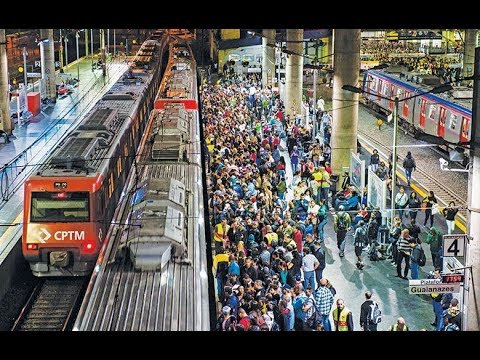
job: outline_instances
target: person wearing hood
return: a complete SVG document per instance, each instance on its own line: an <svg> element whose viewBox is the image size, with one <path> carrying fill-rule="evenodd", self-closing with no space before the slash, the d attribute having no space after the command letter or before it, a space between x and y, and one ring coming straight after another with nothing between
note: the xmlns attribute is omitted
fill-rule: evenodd
<svg viewBox="0 0 480 360"><path fill-rule="evenodd" d="M443 236L440 231L439 231L433 226L432 226L426 236L425 243L426 243L430 245L430 250L432 258L432 263L435 264L437 255L442 242Z"/></svg>
<svg viewBox="0 0 480 360"><path fill-rule="evenodd" d="M412 151L408 151L406 156L403 162L403 166L405 171L408 186L410 186L412 171L416 169L416 165L415 160L412 155L411 152Z"/></svg>

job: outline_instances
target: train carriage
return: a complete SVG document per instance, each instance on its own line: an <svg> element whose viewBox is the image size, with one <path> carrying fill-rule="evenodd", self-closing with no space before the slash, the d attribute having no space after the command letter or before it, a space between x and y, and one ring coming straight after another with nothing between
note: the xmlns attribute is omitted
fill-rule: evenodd
<svg viewBox="0 0 480 360"><path fill-rule="evenodd" d="M141 61L138 56L123 76L95 105L75 129L68 134L39 168L25 183L24 208L24 222L22 242L22 251L35 276L63 276L67 275L80 276L91 273L109 225L115 211L138 145L160 84L160 61L163 50L163 42L148 40L140 47Z"/></svg>
<svg viewBox="0 0 480 360"><path fill-rule="evenodd" d="M169 46L169 60L155 102L155 109L151 114L139 148L135 167L130 174L124 191L125 197L117 204L121 210L114 218L108 234L108 245L102 248L95 270L75 324L77 330L208 330L210 321L207 257L208 244L206 236L200 130L201 124L199 116L196 65L191 49L183 39L170 36L173 40Z"/></svg>
<svg viewBox="0 0 480 360"><path fill-rule="evenodd" d="M472 90L464 87L455 87L449 94L435 94L431 93L417 96L411 99L402 101L406 98L427 92L441 83L438 77L431 75L407 72L390 72L383 70L369 70L364 73L363 84L363 89L366 96L366 104L382 116L390 118L393 111L395 97L399 98L399 110L398 117L400 126L413 135L424 133L443 139L448 142L456 144L470 141L472 112Z"/></svg>

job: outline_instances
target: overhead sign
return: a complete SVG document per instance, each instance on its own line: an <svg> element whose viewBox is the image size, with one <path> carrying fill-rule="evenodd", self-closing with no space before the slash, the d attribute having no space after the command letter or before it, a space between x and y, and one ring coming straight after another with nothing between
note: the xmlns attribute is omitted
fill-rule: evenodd
<svg viewBox="0 0 480 360"><path fill-rule="evenodd" d="M71 78L71 73L58 73L57 76L63 78Z"/></svg>
<svg viewBox="0 0 480 360"><path fill-rule="evenodd" d="M468 235L464 234L454 234L448 235L443 235L443 257L464 257L465 245Z"/></svg>
<svg viewBox="0 0 480 360"><path fill-rule="evenodd" d="M27 77L42 77L42 74L41 73L27 72L26 75L27 73Z"/></svg>
<svg viewBox="0 0 480 360"><path fill-rule="evenodd" d="M409 280L409 286L426 285L435 285L440 284L442 283L441 279L437 278L433 279L421 279Z"/></svg>
<svg viewBox="0 0 480 360"><path fill-rule="evenodd" d="M409 286L409 294L417 294L446 293L456 293L460 292L460 284L446 284L438 283L440 284L428 285L417 285Z"/></svg>
<svg viewBox="0 0 480 360"><path fill-rule="evenodd" d="M35 67L40 67L41 65L41 61L35 61Z"/></svg>

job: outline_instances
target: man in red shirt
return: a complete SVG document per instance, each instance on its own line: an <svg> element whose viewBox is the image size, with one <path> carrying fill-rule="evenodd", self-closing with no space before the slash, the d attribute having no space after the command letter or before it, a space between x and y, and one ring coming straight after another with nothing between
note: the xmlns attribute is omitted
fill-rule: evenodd
<svg viewBox="0 0 480 360"><path fill-rule="evenodd" d="M239 308L238 313L240 319L239 324L240 325L243 327L244 331L249 331L250 327L250 319L246 312L243 308Z"/></svg>
<svg viewBox="0 0 480 360"><path fill-rule="evenodd" d="M296 245L298 253L301 254L303 254L303 237L301 232L298 228L296 224L295 226L294 224L293 229L292 237Z"/></svg>

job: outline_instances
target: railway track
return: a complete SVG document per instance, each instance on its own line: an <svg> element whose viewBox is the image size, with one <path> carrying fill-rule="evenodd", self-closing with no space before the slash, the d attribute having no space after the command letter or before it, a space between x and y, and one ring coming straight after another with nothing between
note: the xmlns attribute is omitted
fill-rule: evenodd
<svg viewBox="0 0 480 360"><path fill-rule="evenodd" d="M417 167L416 171L412 174L412 183L416 185L426 192L433 190L441 208L446 207L450 201L454 201L456 205L460 209L457 215L458 221L465 227L467 223L467 210L466 196L464 197L456 193L444 185L435 177L424 170ZM390 152L389 148L363 131L358 130L358 136L360 143L365 143L370 147L378 149L380 155L387 163L388 155ZM397 174L405 175L403 168L397 165ZM402 164L404 159L405 158L399 155L398 158L397 163Z"/></svg>
<svg viewBox="0 0 480 360"><path fill-rule="evenodd" d="M86 278L65 279L61 278L59 279L46 279L40 280L26 303L12 328L12 331L67 331L73 323L73 318L76 312L77 307L82 299L86 282Z"/></svg>

